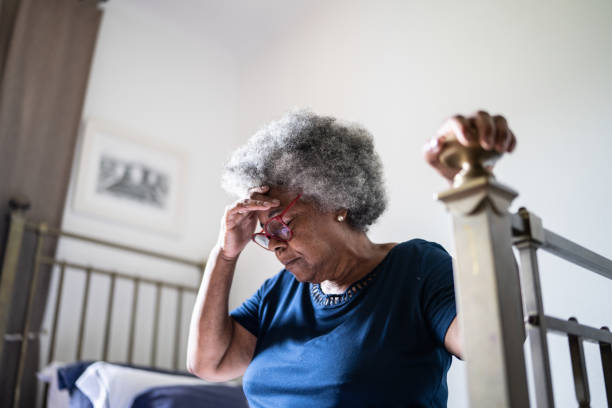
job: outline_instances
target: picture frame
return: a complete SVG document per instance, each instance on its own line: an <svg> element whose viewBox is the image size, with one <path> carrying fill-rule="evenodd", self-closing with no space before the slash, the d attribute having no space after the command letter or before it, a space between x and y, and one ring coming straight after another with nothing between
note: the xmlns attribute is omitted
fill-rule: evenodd
<svg viewBox="0 0 612 408"><path fill-rule="evenodd" d="M153 139L100 120L90 119L83 123L81 148L79 153L78 166L73 205L75 212L103 220L154 232L175 236L179 235L182 227L180 217L184 203L186 154L173 146L169 146Z"/></svg>

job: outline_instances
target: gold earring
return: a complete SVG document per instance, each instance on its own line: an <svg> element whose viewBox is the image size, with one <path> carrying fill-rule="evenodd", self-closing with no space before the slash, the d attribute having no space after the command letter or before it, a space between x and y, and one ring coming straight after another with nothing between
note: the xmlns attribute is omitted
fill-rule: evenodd
<svg viewBox="0 0 612 408"><path fill-rule="evenodd" d="M339 222L343 222L345 218L344 217L343 215L338 215L337 219Z"/></svg>

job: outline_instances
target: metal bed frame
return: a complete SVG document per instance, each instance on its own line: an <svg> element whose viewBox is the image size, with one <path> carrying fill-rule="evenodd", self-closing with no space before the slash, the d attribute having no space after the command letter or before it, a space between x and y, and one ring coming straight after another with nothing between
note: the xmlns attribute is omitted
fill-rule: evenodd
<svg viewBox="0 0 612 408"><path fill-rule="evenodd" d="M26 359L30 346L30 342L42 335L49 335L49 346L41 368L53 361L56 348L57 327L60 315L60 307L63 295L64 279L67 269L80 271L85 274L85 285L82 297L78 331L77 345L74 356L76 362L83 358L83 343L92 275L104 276L111 281L106 303L106 312L104 316L103 346L101 353L101 360L106 361L109 353L110 336L116 288L116 281L120 280L132 282L132 293L127 356L126 362L130 365L133 361L139 292L141 284L150 284L155 286L155 296L153 324L153 333L149 361L150 367L156 367L157 348L159 336L159 321L162 289L167 288L177 291L176 316L173 343L173 369L179 369L183 308L184 293L197 293L198 286L188 286L108 269L66 261L43 255L43 249L46 242L51 239L67 238L96 245L163 260L193 268L198 277L198 284L201 279L206 263L191 260L103 240L50 227L45 222L35 223L26 219L25 212L29 206L22 201L11 200L9 232L2 269L0 285L0 335L7 341L21 342L18 368L14 384L13 408L19 407ZM32 231L36 236L32 278L29 284L23 329L22 333L6 333L6 323L13 295L11 289L19 270L19 263L24 235ZM32 314L37 293L36 289L43 273L52 273L55 269L59 275L55 299L49 299L47 307L53 307L51 327L40 332L32 332ZM0 356L4 343L0 341ZM47 387L42 398L46 399Z"/></svg>
<svg viewBox="0 0 612 408"><path fill-rule="evenodd" d="M471 408L517 408L530 407L523 343L527 335L531 347L537 408L552 408L554 404L547 339L547 333L552 332L567 336L574 380L576 398L580 407L590 407L590 396L583 345L584 341L599 344L608 406L612 408L612 334L607 327L596 328L581 324L573 317L566 321L544 314L537 256L537 250L544 250L612 280L612 261L543 228L541 219L522 207L516 215L507 210L518 193L496 181L484 165L482 150L455 145L446 150L443 162L464 169L456 179L455 186L437 196L447 207L452 216L456 254L454 270L458 312L464 340L464 356L466 360L469 400ZM132 310L128 344L128 363L132 361L137 304L140 283L156 284L155 326L158 321L161 287L171 287L178 291L177 317L174 348L174 367L178 369L181 305L183 292L197 292L197 287L183 286L42 256L44 239L66 237L188 265L203 274L205 264L104 241L48 227L45 223L33 223L26 220L24 207L13 204L9 232L0 285L0 335L6 339L21 342L20 359L13 406L18 407L25 360L29 342L22 339L38 336L30 331L30 316L34 302L36 284L41 272L41 265L59 265L59 285L50 332L50 344L46 361L51 361L55 347L55 338L65 270L72 267L86 274L85 292L82 301L76 359L81 359L85 317L92 273L104 275L110 279L111 288L107 304L102 360L108 357L109 333L116 279L133 280ZM33 231L37 236L33 278L29 288L25 324L22 333L7 334L5 324L12 294L10 289L17 273L21 244L25 231ZM156 325L152 339L151 365L155 367L158 332ZM513 245L519 251L521 264L518 273L512 249Z"/></svg>
<svg viewBox="0 0 612 408"><path fill-rule="evenodd" d="M547 336L548 332L566 335L568 339L576 397L579 407L590 407L590 394L583 345L584 341L599 344L608 407L612 407L612 335L608 327L596 328L581 324L571 316L567 321L544 314L537 251L543 250L612 280L612 261L544 228L540 218L522 207L515 215L507 211L517 192L497 182L485 164L496 156L477 147L462 147L451 134L448 146L441 154L441 161L448 166L463 170L455 177L453 188L437 195L451 213L456 254L454 270L458 312L463 334L470 406L474 408L530 407L523 343L526 331L531 349L535 399L538 408L552 408L554 404ZM518 274L512 250L514 245L520 256L520 266Z"/></svg>

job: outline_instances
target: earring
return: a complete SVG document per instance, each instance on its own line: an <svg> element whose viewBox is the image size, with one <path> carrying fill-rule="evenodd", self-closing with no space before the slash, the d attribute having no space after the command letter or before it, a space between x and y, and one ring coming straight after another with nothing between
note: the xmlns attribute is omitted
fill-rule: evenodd
<svg viewBox="0 0 612 408"><path fill-rule="evenodd" d="M343 222L345 218L343 215L338 215L337 219L339 222Z"/></svg>

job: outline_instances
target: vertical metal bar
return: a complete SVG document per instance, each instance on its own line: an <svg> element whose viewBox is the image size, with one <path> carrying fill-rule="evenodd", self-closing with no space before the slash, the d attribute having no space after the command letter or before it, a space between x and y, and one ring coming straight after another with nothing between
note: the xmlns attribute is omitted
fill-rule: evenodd
<svg viewBox="0 0 612 408"><path fill-rule="evenodd" d="M182 314L183 298L183 288L179 288L177 294L176 316L175 323L174 351L173 360L173 366L175 370L179 370L179 353L180 349L181 327Z"/></svg>
<svg viewBox="0 0 612 408"><path fill-rule="evenodd" d="M4 253L0 275L0 358L2 358L4 351L4 340L6 333L8 322L12 312L11 308L16 291L15 282L20 256L24 232L26 223L24 213L29 207L29 203L25 200L12 199L9 204L11 211L8 230L7 241L4 249Z"/></svg>
<svg viewBox="0 0 612 408"><path fill-rule="evenodd" d="M128 356L127 360L130 365L133 361L133 356L134 342L135 332L136 316L138 300L140 281L138 277L134 279L133 293L130 328L128 344Z"/></svg>
<svg viewBox="0 0 612 408"><path fill-rule="evenodd" d="M113 273L110 278L110 285L108 298L107 303L107 307L104 336L103 352L102 359L104 361L108 361L108 356L111 324L112 320L113 307L115 290L116 275L117 274Z"/></svg>
<svg viewBox="0 0 612 408"><path fill-rule="evenodd" d="M520 271L522 294L526 315L531 317L527 326L528 336L532 353L532 365L536 400L538 408L554 408L554 403L547 337L547 332L544 321L538 317L543 316L544 312L541 294L541 288L537 255L537 247L532 240L528 239L515 244L519 251L521 263Z"/></svg>
<svg viewBox="0 0 612 408"><path fill-rule="evenodd" d="M578 336L569 334L568 337L569 348L572 366L576 397L580 408L586 408L590 407L590 396L583 344L582 343L582 339ZM572 317L569 321L577 322L577 319Z"/></svg>
<svg viewBox="0 0 612 408"><path fill-rule="evenodd" d="M47 360L47 364L51 362L55 352L55 348L57 333L57 326L58 322L62 296L63 292L63 287L65 271L66 267L65 263L61 263L59 273L57 290L56 295L54 312L52 324L50 344L49 347Z"/></svg>
<svg viewBox="0 0 612 408"><path fill-rule="evenodd" d="M43 386L42 405L47 404L48 398L49 386L49 382L45 382Z"/></svg>
<svg viewBox="0 0 612 408"><path fill-rule="evenodd" d="M161 284L159 281L156 285L155 310L154 315L153 325L152 342L151 348L150 363L152 367L156 367L156 360L157 348L159 332L159 324L161 296Z"/></svg>
<svg viewBox="0 0 612 408"><path fill-rule="evenodd" d="M44 223L40 223L36 232L37 238L34 261L34 268L32 280L28 290L28 300L25 312L25 322L22 335L22 339L17 376L15 383L15 390L14 394L13 407L17 408L19 405L21 389L21 384L24 371L28 348L31 319L31 312L33 307L35 296L35 289L37 288L40 270L40 264L39 259L41 255L44 241L44 234L47 230L47 225Z"/></svg>
<svg viewBox="0 0 612 408"><path fill-rule="evenodd" d="M91 276L91 270L89 267L86 271L86 278L83 297L82 298L81 312L80 316L79 329L79 334L76 353L76 361L81 360L82 356L82 350L84 334L86 316L87 312L88 301Z"/></svg>
<svg viewBox="0 0 612 408"><path fill-rule="evenodd" d="M608 405L609 408L612 408L612 346L610 343L606 343L600 342L600 350L606 393ZM604 326L600 329L604 330L609 331L609 328Z"/></svg>

